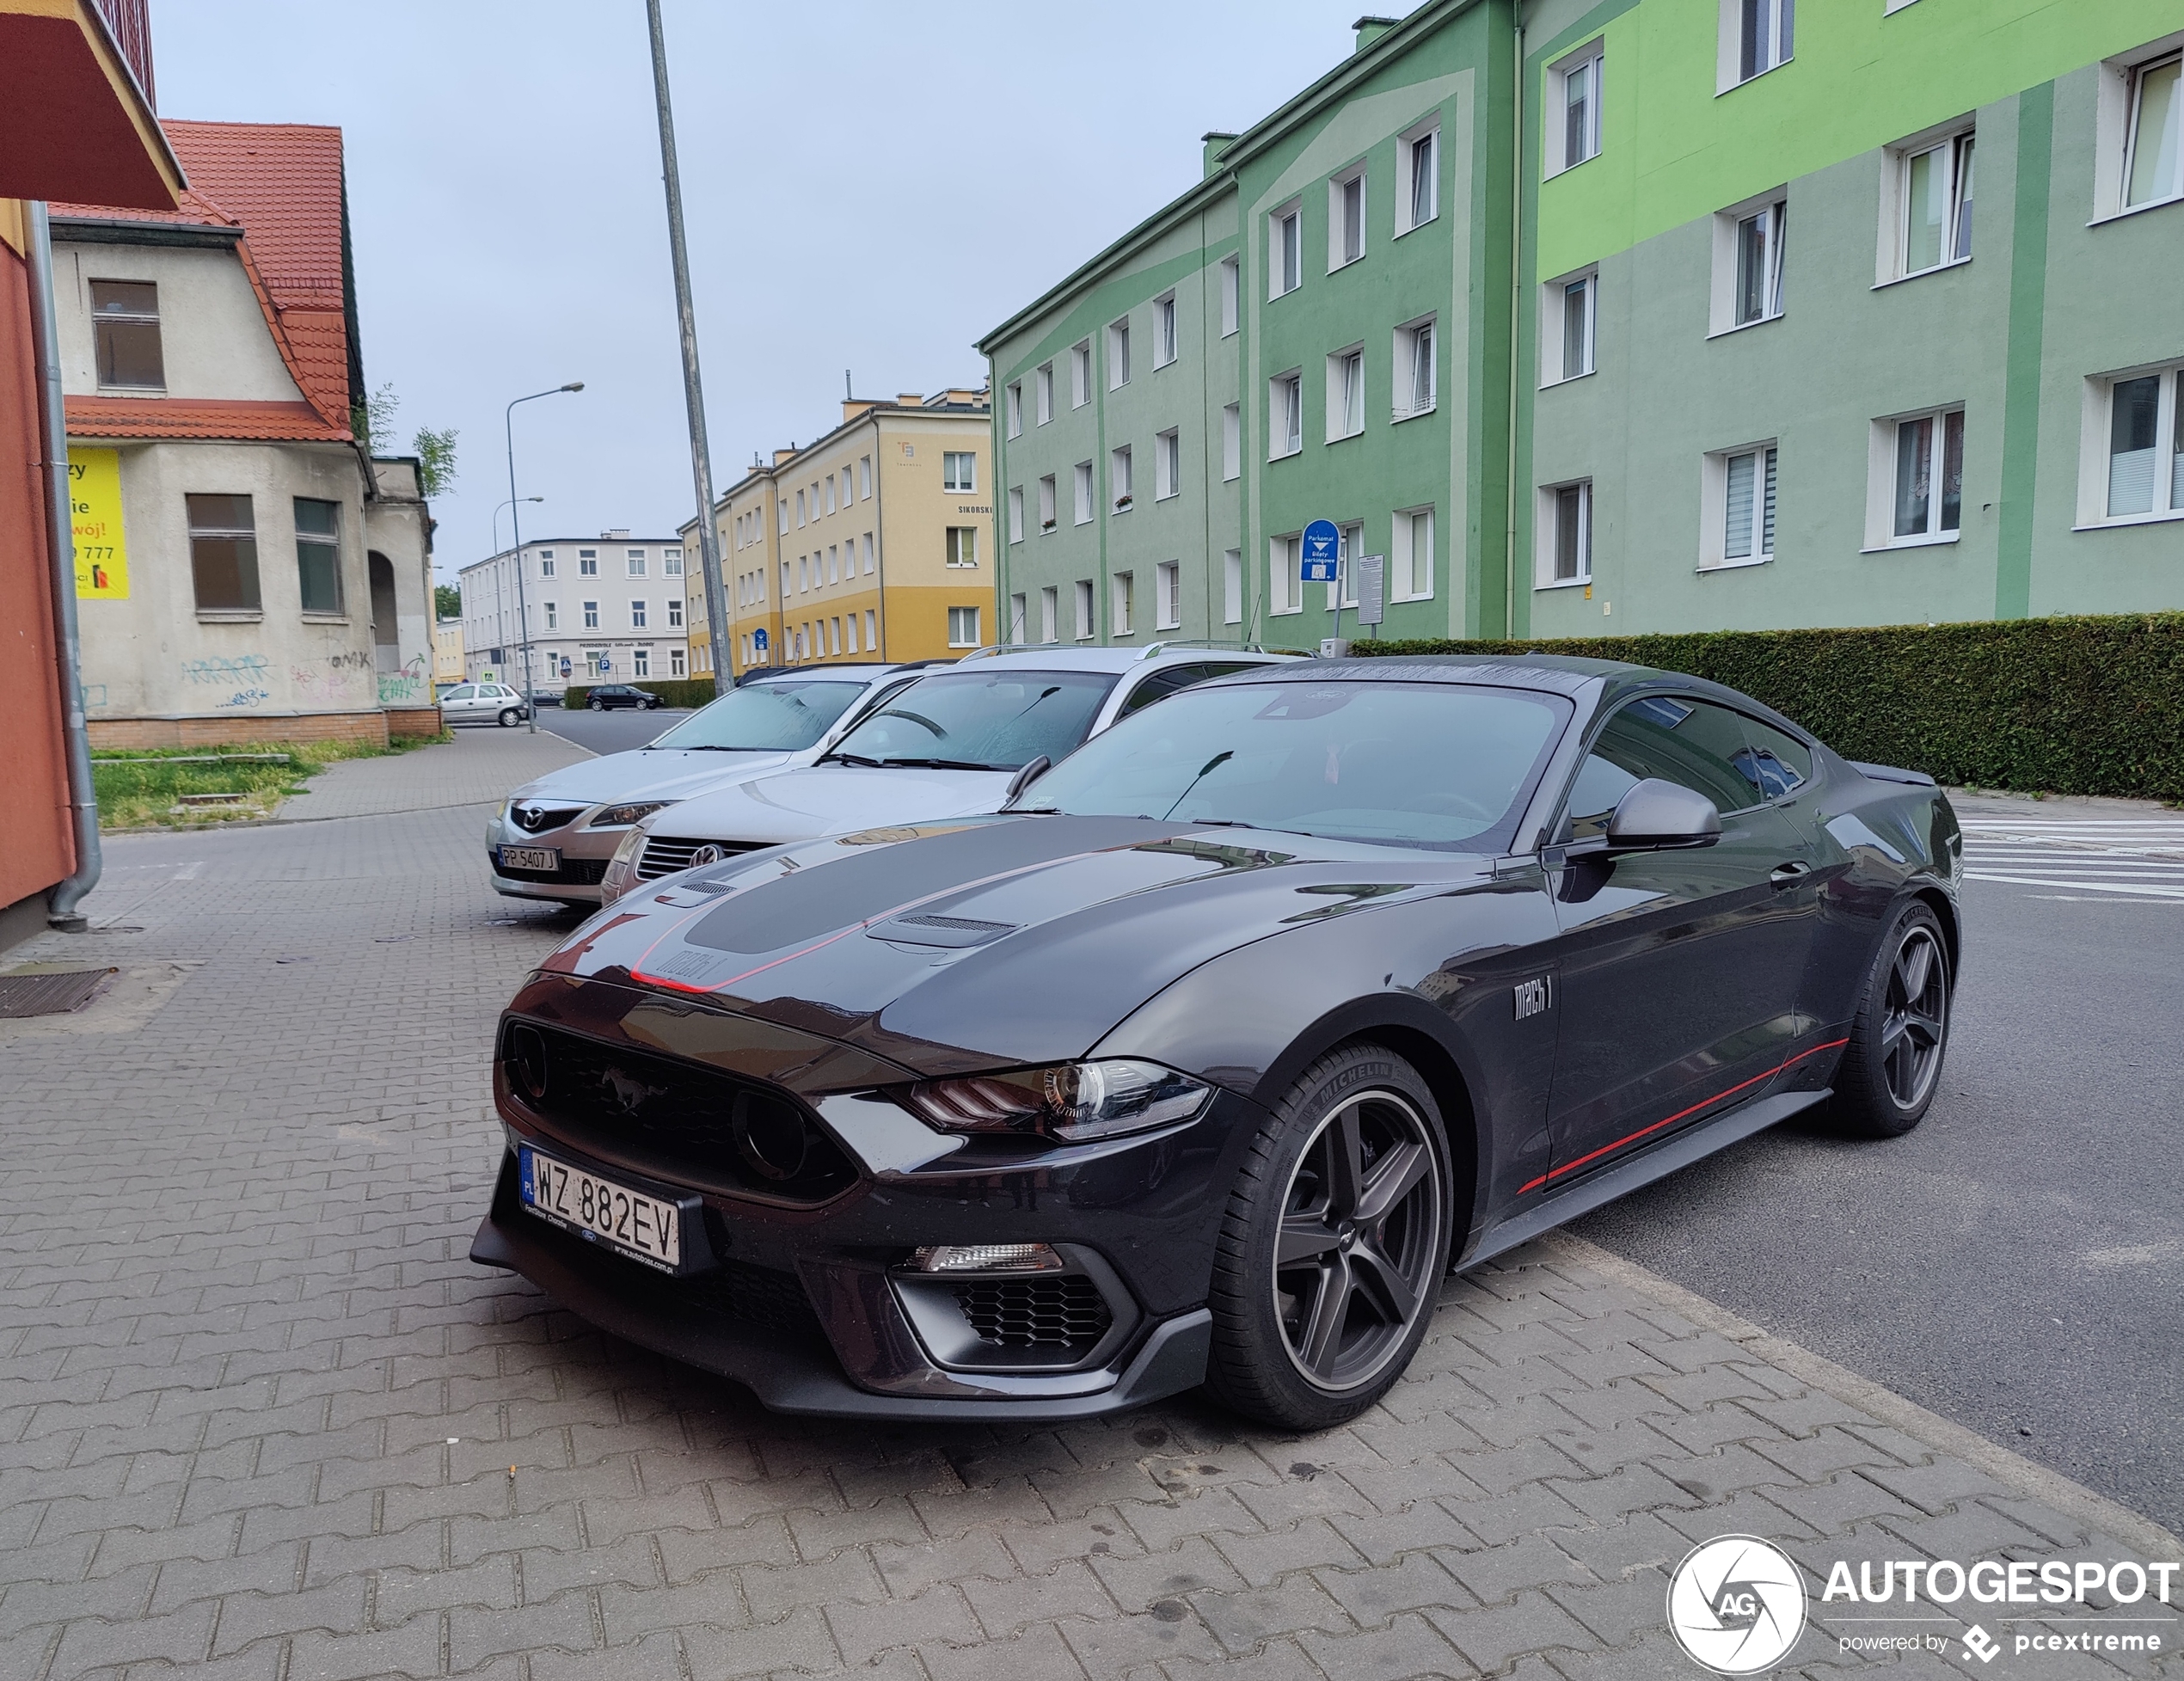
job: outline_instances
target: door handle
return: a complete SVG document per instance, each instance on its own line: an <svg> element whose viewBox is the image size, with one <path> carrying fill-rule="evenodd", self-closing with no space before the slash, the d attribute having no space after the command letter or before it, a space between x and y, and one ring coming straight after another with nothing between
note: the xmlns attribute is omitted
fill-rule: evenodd
<svg viewBox="0 0 2184 1681"><path fill-rule="evenodd" d="M1793 860L1779 865L1770 873L1769 880L1771 887L1778 890L1792 886L1811 873L1812 867L1807 862Z"/></svg>

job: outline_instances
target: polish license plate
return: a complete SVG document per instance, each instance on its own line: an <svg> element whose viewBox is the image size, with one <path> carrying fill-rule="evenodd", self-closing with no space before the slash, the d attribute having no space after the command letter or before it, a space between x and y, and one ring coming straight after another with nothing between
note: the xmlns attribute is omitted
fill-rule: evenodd
<svg viewBox="0 0 2184 1681"><path fill-rule="evenodd" d="M686 1210L696 1206L663 1200L592 1174L524 1145L518 1148L521 1200L531 1212L564 1229L577 1231L637 1261L665 1271L679 1271L683 1255L683 1224Z"/></svg>
<svg viewBox="0 0 2184 1681"><path fill-rule="evenodd" d="M557 872L560 866L560 854L556 849L503 845L500 849L500 860L503 868L548 872Z"/></svg>

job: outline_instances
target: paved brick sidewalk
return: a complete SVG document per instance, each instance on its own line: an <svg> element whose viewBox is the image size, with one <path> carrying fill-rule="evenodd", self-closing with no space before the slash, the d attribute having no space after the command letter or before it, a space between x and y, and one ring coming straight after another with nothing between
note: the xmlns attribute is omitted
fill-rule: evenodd
<svg viewBox="0 0 2184 1681"><path fill-rule="evenodd" d="M1819 1582L1837 1557L2144 1555L2145 1533L2090 1534L2102 1507L1598 1253L1552 1239L1445 1289L1432 1341L1387 1403L1348 1429L1296 1439L1248 1427L1193 1399L1081 1426L896 1429L772 1418L736 1389L595 1334L529 1287L463 1259L497 1163L485 1067L492 1021L516 979L572 919L494 897L483 882L474 807L208 834L116 837L92 916L142 929L46 939L18 955L119 964L132 986L66 1021L0 1027L0 1678L484 1676L515 1681L814 1674L918 1681L1513 1675L1521 1681L1699 1676L1664 1629L1664 1572L1698 1539L1743 1531L1784 1543ZM1905 1660L1909 1674L2116 1675L2090 1658L1968 1663L1956 1653ZM1850 1664L1819 1604L1793 1661L1812 1678Z"/></svg>
<svg viewBox="0 0 2184 1681"><path fill-rule="evenodd" d="M284 801L276 816L283 821L390 814L497 801L521 782L592 755L586 750L543 729L535 734L520 728L467 727L452 732L454 739L390 757L337 761L313 779L304 793Z"/></svg>

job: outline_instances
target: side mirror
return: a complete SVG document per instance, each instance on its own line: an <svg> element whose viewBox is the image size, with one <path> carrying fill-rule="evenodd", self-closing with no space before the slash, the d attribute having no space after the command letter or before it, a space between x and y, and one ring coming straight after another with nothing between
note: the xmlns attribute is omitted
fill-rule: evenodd
<svg viewBox="0 0 2184 1681"><path fill-rule="evenodd" d="M1040 755L1023 765L1015 775L1009 784L1004 803L1011 802L1029 785L1051 768L1052 761L1048 756Z"/></svg>
<svg viewBox="0 0 2184 1681"><path fill-rule="evenodd" d="M1610 816L1606 837L1610 850L1666 850L1713 845L1719 840L1722 828L1717 807L1699 793L1669 781L1647 777L1628 788Z"/></svg>

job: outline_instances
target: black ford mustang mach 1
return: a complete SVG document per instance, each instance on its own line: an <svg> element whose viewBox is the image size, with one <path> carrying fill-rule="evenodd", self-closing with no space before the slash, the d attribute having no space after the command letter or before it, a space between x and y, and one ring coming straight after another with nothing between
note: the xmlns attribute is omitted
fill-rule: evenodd
<svg viewBox="0 0 2184 1681"><path fill-rule="evenodd" d="M1960 829L1945 796L1920 774L1850 763L1766 707L1702 680L1610 663L1527 656L1296 663L1218 679L1145 709L1021 787L1000 816L863 832L735 856L649 885L587 922L526 981L501 1022L494 1080L509 1149L472 1257L519 1272L600 1327L739 1381L784 1412L941 1420L1069 1417L1116 1410L1200 1384L1241 1412L1291 1428L1323 1427L1360 1413L1396 1381L1426 1334L1439 1279L1816 1104L1848 1131L1888 1137L1917 1125L1937 1086L1960 946Z"/></svg>

